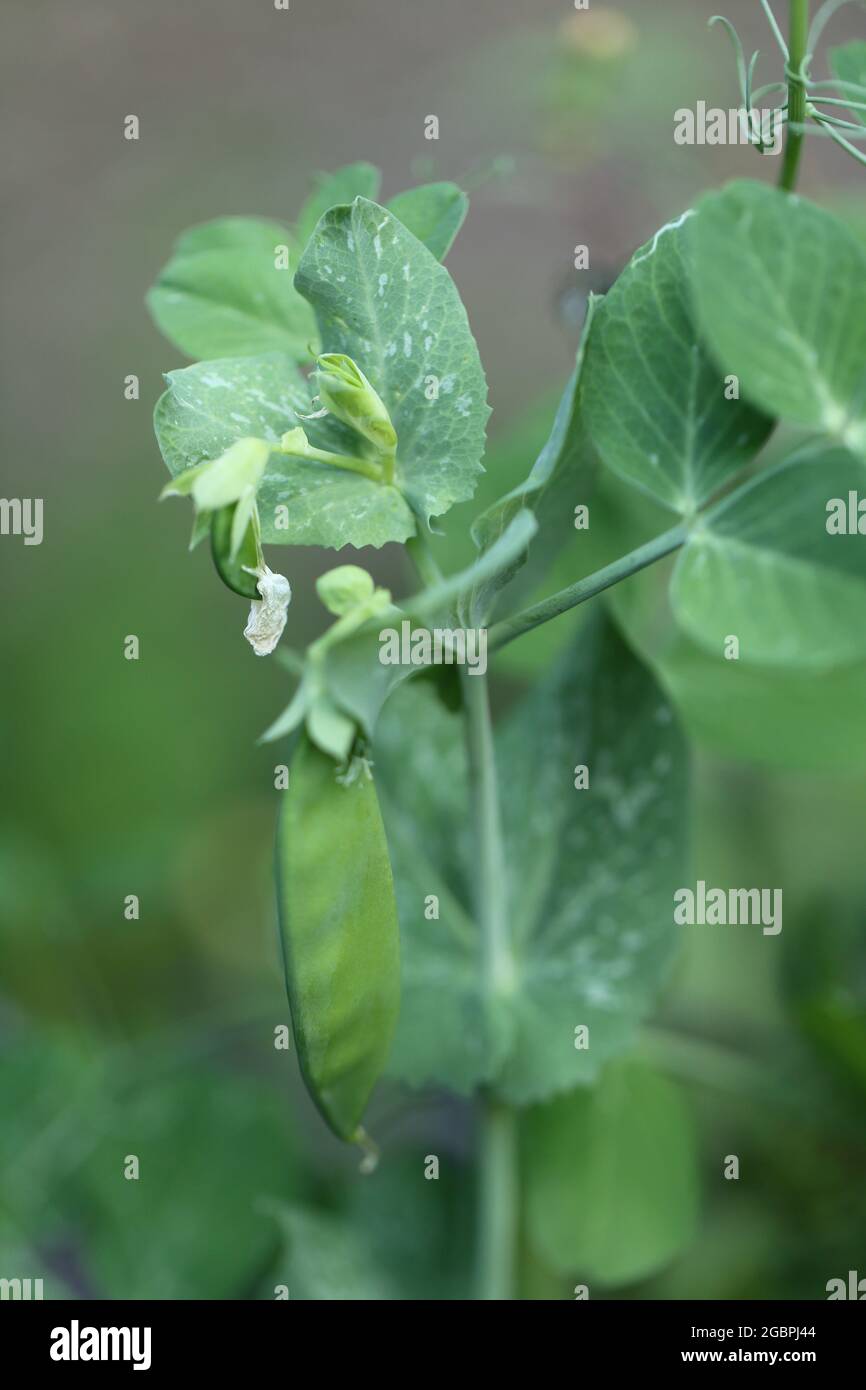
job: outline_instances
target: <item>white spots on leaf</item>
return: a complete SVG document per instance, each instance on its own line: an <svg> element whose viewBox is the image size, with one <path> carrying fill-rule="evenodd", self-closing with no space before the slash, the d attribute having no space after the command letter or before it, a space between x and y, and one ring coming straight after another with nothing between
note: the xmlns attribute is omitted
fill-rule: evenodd
<svg viewBox="0 0 866 1390"><path fill-rule="evenodd" d="M216 373L208 373L201 376L201 380L204 385L210 388L214 388L231 389L233 384Z"/></svg>
<svg viewBox="0 0 866 1390"><path fill-rule="evenodd" d="M403 353L406 358L411 358L413 341L411 336L408 332L404 332L403 337Z"/></svg>
<svg viewBox="0 0 866 1390"><path fill-rule="evenodd" d="M434 341L434 339L430 334L423 339L423 345L425 353L429 353L431 347Z"/></svg>
<svg viewBox="0 0 866 1390"><path fill-rule="evenodd" d="M381 273L378 278L378 295L381 299L384 295L384 292L389 280L389 277L387 273Z"/></svg>
<svg viewBox="0 0 866 1390"><path fill-rule="evenodd" d="M404 281L408 283L411 279L410 265L408 263L403 265L402 270Z"/></svg>
<svg viewBox="0 0 866 1390"><path fill-rule="evenodd" d="M352 254L355 249L355 245L353 235L351 230L347 230L347 241L348 249Z"/></svg>
<svg viewBox="0 0 866 1390"><path fill-rule="evenodd" d="M457 399L455 406L457 413L464 417L468 416L473 399L472 396L464 394Z"/></svg>
<svg viewBox="0 0 866 1390"><path fill-rule="evenodd" d="M396 342L392 340L385 347L383 355L387 358L391 358L396 355L397 347Z"/></svg>
<svg viewBox="0 0 866 1390"><path fill-rule="evenodd" d="M456 378L454 374L449 374L441 378L439 389L442 394L450 394L453 390L456 382Z"/></svg>
<svg viewBox="0 0 866 1390"><path fill-rule="evenodd" d="M381 239L378 233L374 236L373 245L377 259L380 259L382 255L382 246Z"/></svg>

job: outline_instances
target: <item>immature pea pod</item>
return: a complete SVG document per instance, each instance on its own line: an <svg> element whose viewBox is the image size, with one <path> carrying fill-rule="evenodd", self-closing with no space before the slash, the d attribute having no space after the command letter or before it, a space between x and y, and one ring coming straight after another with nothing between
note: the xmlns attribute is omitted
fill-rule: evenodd
<svg viewBox="0 0 866 1390"><path fill-rule="evenodd" d="M213 511L211 523L211 547L213 560L218 573L225 584L235 592L249 599L256 599L260 597L257 587L257 575L248 573L245 567L255 570L260 562L253 521L247 528L236 557L231 558L231 530L237 504L233 503Z"/></svg>
<svg viewBox="0 0 866 1390"><path fill-rule="evenodd" d="M289 789L284 793L277 829L276 874L280 933L293 1030L301 1071L310 1094L327 1123L341 1139L372 1147L360 1123L372 1090L384 1066L397 1021L400 992L398 923L391 867L375 786L367 764L359 759L339 781L336 763L302 735L291 761Z"/></svg>

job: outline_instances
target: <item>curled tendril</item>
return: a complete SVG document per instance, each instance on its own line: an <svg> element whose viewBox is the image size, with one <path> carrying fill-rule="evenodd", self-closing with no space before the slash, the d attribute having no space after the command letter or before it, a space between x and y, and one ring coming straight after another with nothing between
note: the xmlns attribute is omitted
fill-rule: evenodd
<svg viewBox="0 0 866 1390"><path fill-rule="evenodd" d="M866 86L841 79L814 81L810 75L810 65L817 46L829 21L847 3L866 5L866 0L826 0L815 16L809 32L805 56L797 67L791 66L790 51L768 0L760 0L775 40L783 56L785 81L769 83L755 89L754 80L760 52L756 50L747 65L742 42L734 24L723 15L714 15L709 21L710 27L720 24L726 29L734 50L741 100L747 116L750 142L764 154L766 147L762 130L755 130L753 111L757 103L770 95L789 93L798 87L805 95L809 124L790 122L788 100L777 107L778 119L794 133L819 135L831 139L862 164L866 165L866 154L851 142L866 138L866 126L861 122L853 122L818 108L826 106L847 108L849 112L866 111ZM840 95L820 95L826 91Z"/></svg>
<svg viewBox="0 0 866 1390"><path fill-rule="evenodd" d="M775 39L782 53L786 63L789 61L789 50L769 2L769 0L759 0L766 15Z"/></svg>
<svg viewBox="0 0 866 1390"><path fill-rule="evenodd" d="M763 154L766 148L762 129L756 129L753 114L753 102L762 93L766 94L772 88L766 87L757 92L753 91L754 76L760 52L755 50L747 66L743 45L735 25L723 15L715 15L709 21L709 27L719 24L723 25L730 38L735 54L742 106L748 122L749 142ZM787 90L784 83L771 85L782 91Z"/></svg>

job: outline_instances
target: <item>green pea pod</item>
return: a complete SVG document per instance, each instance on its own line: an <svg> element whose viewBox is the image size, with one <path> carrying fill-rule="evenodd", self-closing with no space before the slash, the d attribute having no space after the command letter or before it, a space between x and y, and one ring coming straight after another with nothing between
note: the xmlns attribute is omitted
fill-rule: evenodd
<svg viewBox="0 0 866 1390"><path fill-rule="evenodd" d="M294 1035L301 1069L309 1093L329 1126L340 1138L370 1147L360 1122L372 1090L384 1066L397 1021L400 993L398 924L392 874L375 785L367 764L357 758L348 774L338 779L338 766L302 734L292 759L289 788L284 794L277 828L276 875L281 942Z"/></svg>
<svg viewBox="0 0 866 1390"><path fill-rule="evenodd" d="M255 569L259 563L255 532L252 520L245 533L236 557L231 558L231 533L236 504L232 503L212 512L211 529L211 546L214 563L218 573L225 584L235 592L249 599L259 599L256 575L245 572L245 566Z"/></svg>

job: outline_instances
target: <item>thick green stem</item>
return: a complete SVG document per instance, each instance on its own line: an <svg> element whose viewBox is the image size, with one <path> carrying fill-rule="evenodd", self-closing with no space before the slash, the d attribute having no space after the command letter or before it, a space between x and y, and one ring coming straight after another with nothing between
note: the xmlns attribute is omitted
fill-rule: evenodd
<svg viewBox="0 0 866 1390"><path fill-rule="evenodd" d="M509 930L505 859L501 825L493 733L486 676L474 675L463 669L462 678L472 814L476 849L475 876L475 907L482 938L484 1007L491 1019L498 1000L515 991L516 971ZM479 1182L477 1253L477 1297L482 1300L507 1300L514 1296L518 1214L516 1138L516 1118L511 1109L485 1094L480 1101Z"/></svg>
<svg viewBox="0 0 866 1390"><path fill-rule="evenodd" d="M780 187L791 192L796 187L804 139L803 131L789 127L803 126L807 113L806 90L804 64L808 56L809 16L809 0L790 0L790 17L788 43L789 53L787 73L788 87L788 129L780 179Z"/></svg>
<svg viewBox="0 0 866 1390"><path fill-rule="evenodd" d="M577 606L624 579L666 556L683 545L688 535L688 527L683 523L600 570L512 617L495 624L489 633L488 650L499 649L523 634Z"/></svg>
<svg viewBox="0 0 866 1390"><path fill-rule="evenodd" d="M476 912L483 940L484 981L488 999L511 993L515 986L515 969L508 927L505 863L501 829L493 734L486 677L472 674L463 668L462 679L470 785L476 849Z"/></svg>
<svg viewBox="0 0 866 1390"><path fill-rule="evenodd" d="M484 1097L480 1117L478 1230L476 1278L476 1295L480 1301L506 1301L515 1298L515 1262L518 1233L517 1227L519 1206L517 1152L517 1118L512 1108Z"/></svg>

